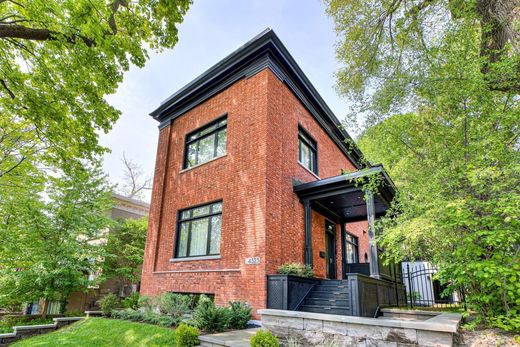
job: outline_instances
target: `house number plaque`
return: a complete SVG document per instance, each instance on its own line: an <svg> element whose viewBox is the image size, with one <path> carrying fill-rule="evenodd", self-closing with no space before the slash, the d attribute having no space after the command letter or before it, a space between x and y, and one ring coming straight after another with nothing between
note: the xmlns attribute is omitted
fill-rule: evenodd
<svg viewBox="0 0 520 347"><path fill-rule="evenodd" d="M250 265L255 265L260 264L260 257L249 257L251 258L246 258L245 260L245 264Z"/></svg>

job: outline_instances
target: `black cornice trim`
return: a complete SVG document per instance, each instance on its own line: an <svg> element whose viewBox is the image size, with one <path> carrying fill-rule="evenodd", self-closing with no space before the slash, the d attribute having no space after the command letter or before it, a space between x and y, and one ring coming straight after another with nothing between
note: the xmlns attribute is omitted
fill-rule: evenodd
<svg viewBox="0 0 520 347"><path fill-rule="evenodd" d="M155 110L150 115L160 123L159 128L166 126L179 116L201 103L225 89L242 78L248 78L263 70L268 68L282 81L286 84L343 152L358 169L362 168L361 158L362 154L346 131L341 128L341 124L300 68L273 30L268 29L232 53L167 99ZM353 145L348 146L347 142Z"/></svg>

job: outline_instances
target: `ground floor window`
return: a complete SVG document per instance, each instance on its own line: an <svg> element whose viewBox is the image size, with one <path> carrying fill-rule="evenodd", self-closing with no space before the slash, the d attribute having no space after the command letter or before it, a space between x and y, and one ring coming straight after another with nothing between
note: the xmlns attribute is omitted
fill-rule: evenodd
<svg viewBox="0 0 520 347"><path fill-rule="evenodd" d="M346 233L346 242L345 246L346 254L346 261L348 264L359 263L359 255L358 242L358 238L353 235Z"/></svg>
<svg viewBox="0 0 520 347"><path fill-rule="evenodd" d="M179 221L177 231L176 258L193 257L211 255L216 255L220 254L221 227L222 219L222 201L218 202L186 209L179 212Z"/></svg>

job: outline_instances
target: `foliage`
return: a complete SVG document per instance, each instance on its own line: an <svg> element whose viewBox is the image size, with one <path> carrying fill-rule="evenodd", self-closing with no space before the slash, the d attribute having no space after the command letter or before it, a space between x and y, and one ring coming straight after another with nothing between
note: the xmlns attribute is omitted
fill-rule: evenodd
<svg viewBox="0 0 520 347"><path fill-rule="evenodd" d="M303 264L299 263L286 263L277 268L277 273L279 274L292 275L309 278L313 278L314 277L314 273L312 268Z"/></svg>
<svg viewBox="0 0 520 347"><path fill-rule="evenodd" d="M354 101L351 114L354 118L364 114L372 121L380 120L383 116L422 106L422 93L429 90L436 90L444 84L470 82L472 77L465 73L459 74L455 67L445 57L455 54L467 60L471 69L480 75L479 88L516 94L520 91L520 55L518 18L515 14L515 0L493 1L429 0L400 1L372 0L367 1L345 0L326 0L327 12L335 22L335 29L338 35L337 58L344 66L337 72L338 88L339 92ZM451 69L439 73L438 67Z"/></svg>
<svg viewBox="0 0 520 347"><path fill-rule="evenodd" d="M217 332L224 331L227 326L228 318L228 309L221 307L217 307L214 303L209 297L201 295L198 303L193 313L193 320L198 328L210 332Z"/></svg>
<svg viewBox="0 0 520 347"><path fill-rule="evenodd" d="M109 293L103 297L99 300L99 304L102 312L106 316L110 315L113 310L119 307L120 307L120 301L118 297L114 294L113 293Z"/></svg>
<svg viewBox="0 0 520 347"><path fill-rule="evenodd" d="M256 334L252 337L250 341L251 347L279 347L280 345L278 338L273 335L270 331L266 330L258 330Z"/></svg>
<svg viewBox="0 0 520 347"><path fill-rule="evenodd" d="M189 0L161 1L144 0L130 1L81 0L66 2L56 0L40 1L19 0L0 2L0 49L3 53L0 57L0 113L2 120L11 121L10 128L26 135L20 138L6 130L7 137L0 137L0 150L13 150L7 153L10 160L1 162L0 178L8 169L15 168L22 161L24 165L51 164L62 168L84 159L91 159L93 155L100 155L106 150L98 144L98 133L109 131L119 116L119 111L110 106L104 97L115 92L130 64L143 67L148 57L149 48L155 51L173 47L177 41L177 25L181 22L190 4Z"/></svg>
<svg viewBox="0 0 520 347"><path fill-rule="evenodd" d="M66 311L63 315L66 317L81 317L85 316L85 313L82 311L78 309L74 310Z"/></svg>
<svg viewBox="0 0 520 347"><path fill-rule="evenodd" d="M498 14L493 2L457 1L417 1L407 2L332 0L328 2L328 13L333 17L340 39L337 54L344 67L338 74L338 88L356 103L355 112L368 126L357 143L366 155L365 164L376 162L384 164L399 190L390 212L380 223L379 244L384 247L387 260L420 259L431 261L440 269L439 280L453 289L464 289L469 308L477 311L485 323L507 329L520 329L516 317L520 311L520 283L518 279L520 243L520 203L519 98L518 94L519 68L518 39L518 18L511 17L510 0L501 2L504 12ZM501 42L497 37L509 29ZM487 15L501 20L490 21ZM489 46L491 42L498 44L494 49Z"/></svg>
<svg viewBox="0 0 520 347"><path fill-rule="evenodd" d="M105 251L104 260L101 265L102 267L102 279L114 279L119 284L125 284L134 283L140 280L140 273L139 268L143 263L144 249L146 238L147 222L147 218L144 217L138 220L131 219L119 220L116 225L111 228L108 234Z"/></svg>
<svg viewBox="0 0 520 347"><path fill-rule="evenodd" d="M161 314L173 317L179 319L183 317L183 315L189 311L189 307L191 300L189 296L184 294L170 293L164 293L156 298L157 307Z"/></svg>
<svg viewBox="0 0 520 347"><path fill-rule="evenodd" d="M176 331L176 336L175 347L190 347L197 346L199 342L198 338L199 336L199 331L196 327L192 327L185 324L180 324Z"/></svg>
<svg viewBox="0 0 520 347"><path fill-rule="evenodd" d="M180 321L180 319L169 316L162 315L148 310L143 311L131 309L127 308L122 310L111 310L111 317L115 319L130 320L128 321L142 322L165 327L172 327L178 325Z"/></svg>
<svg viewBox="0 0 520 347"><path fill-rule="evenodd" d="M252 308L245 302L238 301L234 302L229 302L229 311L228 317L227 328L232 329L245 329L249 320L251 320L252 314Z"/></svg>
<svg viewBox="0 0 520 347"><path fill-rule="evenodd" d="M138 299L138 307L143 309L146 310L153 310L153 299L145 295L141 295Z"/></svg>
<svg viewBox="0 0 520 347"><path fill-rule="evenodd" d="M136 310L139 306L139 302L140 296L138 292L133 292L127 297L123 299L122 304L124 308L128 308Z"/></svg>
<svg viewBox="0 0 520 347"><path fill-rule="evenodd" d="M43 318L34 318L26 316L5 316L0 319L0 334L4 333L8 333L12 332L12 327L17 326L36 325L49 324L53 323L53 319Z"/></svg>
<svg viewBox="0 0 520 347"><path fill-rule="evenodd" d="M0 189L0 275L0 306L43 299L59 301L66 299L71 292L85 289L89 283L86 274L99 271L95 260L103 256L103 244L99 241L103 236L103 231L113 223L106 213L112 206L110 188L101 169L99 161L92 165L87 164L68 175L62 172L57 177L50 177L45 185L37 186L28 181L28 189L15 194L9 187Z"/></svg>
<svg viewBox="0 0 520 347"><path fill-rule="evenodd" d="M101 318L90 318L78 322L60 329L54 332L22 340L13 344L12 346L20 347L33 346L83 346L87 347L108 346L142 347L163 346L172 346L175 342L175 331L172 329L140 323L137 323L121 320Z"/></svg>

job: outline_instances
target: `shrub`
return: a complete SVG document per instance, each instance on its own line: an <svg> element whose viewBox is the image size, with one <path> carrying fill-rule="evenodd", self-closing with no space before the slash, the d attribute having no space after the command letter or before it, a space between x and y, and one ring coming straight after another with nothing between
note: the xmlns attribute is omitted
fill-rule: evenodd
<svg viewBox="0 0 520 347"><path fill-rule="evenodd" d="M81 317L85 316L85 313L80 310L72 310L64 313L64 316L67 317Z"/></svg>
<svg viewBox="0 0 520 347"><path fill-rule="evenodd" d="M170 327L178 325L180 320L172 317L158 314L151 311L142 311L130 309L125 309L123 310L113 310L111 314L112 318L132 321L150 323L148 324L158 325L166 327Z"/></svg>
<svg viewBox="0 0 520 347"><path fill-rule="evenodd" d="M153 310L153 300L149 297L145 295L138 297L138 308L142 308L145 310Z"/></svg>
<svg viewBox="0 0 520 347"><path fill-rule="evenodd" d="M191 301L190 297L187 295L172 293L165 293L157 298L157 305L160 313L177 319L182 318L184 314L188 312Z"/></svg>
<svg viewBox="0 0 520 347"><path fill-rule="evenodd" d="M198 345L199 341L198 339L199 335L199 331L196 327L192 327L185 324L182 324L177 328L175 338L176 336L175 345L177 347L192 347Z"/></svg>
<svg viewBox="0 0 520 347"><path fill-rule="evenodd" d="M205 330L209 332L220 332L226 329L229 315L229 310L225 308L215 306L214 302L206 296L201 296L198 303L193 313L193 319L196 326L200 329Z"/></svg>
<svg viewBox="0 0 520 347"><path fill-rule="evenodd" d="M278 338L274 336L271 332L264 330L260 330L251 338L250 342L250 346L253 347L279 347L280 345Z"/></svg>
<svg viewBox="0 0 520 347"><path fill-rule="evenodd" d="M252 310L250 306L244 302L239 301L235 302L229 302L229 315L227 324L227 328L234 329L245 329L249 320L250 320L252 316L251 314Z"/></svg>
<svg viewBox="0 0 520 347"><path fill-rule="evenodd" d="M310 267L300 263L285 263L278 268L277 271L278 274L293 275L303 277L310 278L314 277L313 269Z"/></svg>
<svg viewBox="0 0 520 347"><path fill-rule="evenodd" d="M113 293L109 293L102 298L99 303L101 308L101 310L103 313L103 315L108 316L112 311L120 306L120 302L118 297L114 294Z"/></svg>
<svg viewBox="0 0 520 347"><path fill-rule="evenodd" d="M128 308L136 310L139 306L138 304L139 302L140 296L138 292L134 292L131 294L122 301L122 304L124 308Z"/></svg>

